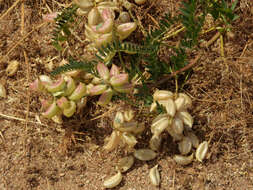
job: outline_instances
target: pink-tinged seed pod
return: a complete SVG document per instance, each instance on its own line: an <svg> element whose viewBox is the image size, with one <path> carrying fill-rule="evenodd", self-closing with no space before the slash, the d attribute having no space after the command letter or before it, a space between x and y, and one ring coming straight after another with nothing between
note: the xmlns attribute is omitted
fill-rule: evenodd
<svg viewBox="0 0 253 190"><path fill-rule="evenodd" d="M105 106L110 102L113 95L113 91L111 89L107 89L100 97L98 101L98 104L102 106Z"/></svg>
<svg viewBox="0 0 253 190"><path fill-rule="evenodd" d="M51 85L53 83L50 77L46 75L41 75L40 74L39 79L42 83L44 85Z"/></svg>
<svg viewBox="0 0 253 190"><path fill-rule="evenodd" d="M69 102L67 98L63 96L64 97L62 97L56 101L59 108L64 109L68 108L70 106Z"/></svg>
<svg viewBox="0 0 253 190"><path fill-rule="evenodd" d="M131 93L133 90L133 85L128 83L121 86L115 87L114 86L114 90L121 93Z"/></svg>
<svg viewBox="0 0 253 190"><path fill-rule="evenodd" d="M97 38L95 38L95 42L94 42L97 48L100 48L103 44L103 46L107 45L107 44L112 42L113 36L111 32L109 33L103 34L101 35Z"/></svg>
<svg viewBox="0 0 253 190"><path fill-rule="evenodd" d="M30 84L29 89L33 91L36 91L40 92L44 90L45 89L43 84L42 83L39 79L37 79L32 83Z"/></svg>
<svg viewBox="0 0 253 190"><path fill-rule="evenodd" d="M81 99L82 97L86 95L86 88L85 84L84 84L80 82L79 84L74 91L69 97L69 99L74 101L77 100Z"/></svg>
<svg viewBox="0 0 253 190"><path fill-rule="evenodd" d="M69 107L64 109L63 112L63 114L67 117L71 117L76 111L76 103L74 101L70 101L70 106Z"/></svg>
<svg viewBox="0 0 253 190"><path fill-rule="evenodd" d="M67 83L65 90L63 94L63 96L68 96L73 93L73 92L76 88L76 86L75 82L72 77L68 76L64 78Z"/></svg>
<svg viewBox="0 0 253 190"><path fill-rule="evenodd" d="M88 17L88 24L91 25L97 25L99 23L100 19L100 15L98 9L95 7L89 12Z"/></svg>
<svg viewBox="0 0 253 190"><path fill-rule="evenodd" d="M113 28L114 21L112 15L112 14L109 8L105 8L102 12L102 15L101 16L104 22L105 23L101 23L95 26L92 26L92 28L95 32L103 34L111 32Z"/></svg>
<svg viewBox="0 0 253 190"><path fill-rule="evenodd" d="M97 69L100 76L102 78L105 80L108 80L110 76L109 70L105 64L103 63L98 63L97 65Z"/></svg>
<svg viewBox="0 0 253 190"><path fill-rule="evenodd" d="M110 80L110 84L114 87L119 87L127 83L128 83L128 74L119 74L115 76L112 76Z"/></svg>
<svg viewBox="0 0 253 190"><path fill-rule="evenodd" d="M49 22L54 22L55 20L54 19L61 13L59 12L54 12L52 13L43 15L42 18L44 21Z"/></svg>
<svg viewBox="0 0 253 190"><path fill-rule="evenodd" d="M86 84L87 95L90 95L90 91L94 86L94 84L90 83L87 85Z"/></svg>
<svg viewBox="0 0 253 190"><path fill-rule="evenodd" d="M65 87L65 83L66 83L63 77L62 77L59 79L54 83L50 85L45 85L46 89L50 92L54 93L55 92L62 91Z"/></svg>
<svg viewBox="0 0 253 190"><path fill-rule="evenodd" d="M134 22L130 22L132 23L128 23L120 24L117 28L117 32L119 36L120 40L122 40L126 38L137 28L137 24Z"/></svg>
<svg viewBox="0 0 253 190"><path fill-rule="evenodd" d="M47 100L40 98L41 106L43 110L46 110L48 107L49 109L49 107L52 103L52 101Z"/></svg>
<svg viewBox="0 0 253 190"><path fill-rule="evenodd" d="M90 96L99 95L106 91L107 87L107 85L95 85L97 86L92 86L94 87L90 88L89 93Z"/></svg>
<svg viewBox="0 0 253 190"><path fill-rule="evenodd" d="M112 66L110 70L110 76L115 76L120 74L119 68L114 64L112 64Z"/></svg>
<svg viewBox="0 0 253 190"><path fill-rule="evenodd" d="M56 102L53 102L48 108L46 111L47 112L42 113L42 117L43 116L47 118L51 118L56 115L60 112L60 108L56 105Z"/></svg>

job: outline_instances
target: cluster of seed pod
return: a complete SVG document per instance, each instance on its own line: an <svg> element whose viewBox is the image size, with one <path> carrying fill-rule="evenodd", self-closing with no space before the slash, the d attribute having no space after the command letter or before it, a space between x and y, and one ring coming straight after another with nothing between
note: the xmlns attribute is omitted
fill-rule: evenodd
<svg viewBox="0 0 253 190"><path fill-rule="evenodd" d="M161 90L157 90L153 96L154 101L151 107L150 111L154 111L157 107L157 104L161 105L165 108L167 113L158 115L153 121L151 127L151 131L153 135L150 141L150 148L155 151L159 149L161 141L161 133L166 131L173 137L174 141L178 141L178 148L181 154L174 157L174 160L178 163L182 165L186 165L192 162L193 158L193 154L186 156L191 152L193 147L197 149L196 153L196 157L200 162L204 158L207 151L207 143L204 143L204 146L199 144L199 140L196 135L192 131L193 119L187 109L191 107L192 103L190 97L183 93L175 94L169 91Z"/></svg>
<svg viewBox="0 0 253 190"><path fill-rule="evenodd" d="M93 8L92 8L90 12L88 14L88 22L85 26L85 34L87 39L91 41L96 48L100 48L103 44L104 46L107 44L112 42L114 37L118 37L119 40L122 40L126 38L135 30L137 26L135 22L131 22L130 19L128 12L121 12L118 19L116 21L115 18L115 14L113 10L113 8L106 7L106 8L98 6Z"/></svg>
<svg viewBox="0 0 253 190"><path fill-rule="evenodd" d="M143 123L139 124L132 118L134 118L134 114L132 110L128 110L128 111L121 112L117 112L113 122L113 131L111 135L107 140L107 142L104 147L104 149L110 151L114 149L118 146L122 144L128 148L130 151L136 145L137 141L136 136L142 133L145 128Z"/></svg>
<svg viewBox="0 0 253 190"><path fill-rule="evenodd" d="M110 70L102 63L98 63L97 68L98 76L96 77L88 73L84 73L78 70L74 71L70 71L60 76L58 80L54 81L48 76L42 75L37 79L30 85L30 89L35 91L51 93L53 100L41 100L42 108L46 111L41 114L47 118L52 118L56 123L61 123L61 116L71 117L75 112L79 112L86 104L87 100L87 96L101 95L98 101L98 105L104 106L108 104L111 100L113 94L118 93L130 93L133 89L133 84L130 84L128 80L128 74L120 73L119 69L116 65L112 65Z"/></svg>

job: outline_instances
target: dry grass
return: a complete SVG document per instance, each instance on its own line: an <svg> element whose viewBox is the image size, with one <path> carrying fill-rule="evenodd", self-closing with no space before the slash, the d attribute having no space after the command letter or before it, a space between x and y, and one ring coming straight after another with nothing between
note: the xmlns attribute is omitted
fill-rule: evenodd
<svg viewBox="0 0 253 190"><path fill-rule="evenodd" d="M45 119L39 117L38 95L28 92L28 86L39 74L48 72L45 65L51 61L56 65L62 58L53 48L50 43L52 24L42 23L42 14L58 10L69 5L72 1L33 1L7 0L0 2L0 82L5 85L8 95L6 99L0 99L0 189L14 190L19 189L64 189L68 190L91 189L102 189L103 180L114 172L112 163L118 159L115 152L108 154L102 150L103 140L110 132L110 119L118 108L112 107L106 110L100 110L90 102L89 106L91 110L87 109L79 116L67 121L63 126L57 125ZM253 105L253 43L252 39L253 25L253 13L249 12L253 5L250 0L241 0L239 9L240 19L232 26L236 37L232 39L224 38L224 54L226 61L220 57L219 45L218 41L197 53L202 55L198 65L193 68L193 74L185 85L185 90L193 99L194 105L192 111L195 120L194 129L199 137L210 142L210 149L207 160L202 163L196 162L186 167L177 166L171 158L175 151L170 137L165 136L160 156L156 160L145 163L137 161L132 170L125 175L123 182L118 189L138 190L145 189L155 189L147 179L148 169L158 163L160 165L162 182L160 189L192 189L196 190L203 189L233 189L240 190L253 189L253 119L252 115ZM138 15L138 19L142 26L148 30L156 27L160 15L166 9L176 12L179 2L171 0L161 0L152 5L143 7L145 15ZM11 60L17 60L21 63L18 71L14 77L8 77L4 74L7 63ZM84 44L78 44L78 53L83 54ZM216 33L211 33L204 36L208 41ZM135 34L136 38L140 37L141 32ZM77 31L81 34L83 25ZM120 150L118 154L125 154ZM135 111L140 114L140 109Z"/></svg>

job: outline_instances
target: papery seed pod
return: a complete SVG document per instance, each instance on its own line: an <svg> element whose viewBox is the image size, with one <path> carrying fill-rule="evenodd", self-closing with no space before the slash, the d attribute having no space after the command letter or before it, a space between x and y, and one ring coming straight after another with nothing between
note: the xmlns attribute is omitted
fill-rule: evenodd
<svg viewBox="0 0 253 190"><path fill-rule="evenodd" d="M192 148L192 143L190 139L191 138L185 137L183 137L182 141L178 143L178 147L181 154L184 155L188 154L191 150Z"/></svg>
<svg viewBox="0 0 253 190"><path fill-rule="evenodd" d="M150 107L150 112L154 112L152 111L156 110L157 106L157 103L155 102L153 102Z"/></svg>
<svg viewBox="0 0 253 190"><path fill-rule="evenodd" d="M152 184L156 186L159 186L161 180L160 179L160 175L158 169L158 165L154 166L154 167L150 169L149 176Z"/></svg>
<svg viewBox="0 0 253 190"><path fill-rule="evenodd" d="M101 106L105 106L110 102L113 95L113 92L110 88L106 90L99 98L98 102L97 103Z"/></svg>
<svg viewBox="0 0 253 190"><path fill-rule="evenodd" d="M161 100L157 102L165 107L167 113L172 117L174 117L176 112L176 106L173 100L169 98L170 99L165 100Z"/></svg>
<svg viewBox="0 0 253 190"><path fill-rule="evenodd" d="M109 70L105 64L103 63L98 63L97 66L97 70L99 74L99 76L105 80L108 80L110 76Z"/></svg>
<svg viewBox="0 0 253 190"><path fill-rule="evenodd" d="M152 150L157 151L159 150L161 144L161 140L162 140L161 136L153 135L149 142L149 146Z"/></svg>
<svg viewBox="0 0 253 190"><path fill-rule="evenodd" d="M191 115L186 111L180 111L179 113L178 111L177 117L179 117L183 122L183 123L191 128L192 128L193 123L193 119Z"/></svg>
<svg viewBox="0 0 253 190"><path fill-rule="evenodd" d="M103 34L96 38L95 38L94 42L96 46L96 48L99 48L103 45L104 46L112 42L113 36L112 32L110 33Z"/></svg>
<svg viewBox="0 0 253 190"><path fill-rule="evenodd" d="M114 21L112 18L112 17L110 9L106 8L102 11L102 15L101 16L104 22L99 24L95 26L90 27L95 31L93 32L96 32L102 34L108 33L112 31L113 27Z"/></svg>
<svg viewBox="0 0 253 190"><path fill-rule="evenodd" d="M91 90L94 86L94 84L90 83L87 85L86 84L87 95L90 95L90 88Z"/></svg>
<svg viewBox="0 0 253 190"><path fill-rule="evenodd" d="M127 156L120 159L117 164L117 169L121 172L123 173L130 169L133 165L134 163L134 157L130 155L131 156Z"/></svg>
<svg viewBox="0 0 253 190"><path fill-rule="evenodd" d="M60 108L56 105L56 102L53 102L43 114L42 112L42 116L43 116L47 118L51 118L56 115L60 112Z"/></svg>
<svg viewBox="0 0 253 190"><path fill-rule="evenodd" d="M117 28L117 32L119 36L120 40L124 40L126 38L137 28L137 24L134 22L130 22L128 23L120 24Z"/></svg>
<svg viewBox="0 0 253 190"><path fill-rule="evenodd" d="M132 148L136 145L137 141L134 135L130 134L132 133L123 132L122 135L122 140L131 148Z"/></svg>
<svg viewBox="0 0 253 190"><path fill-rule="evenodd" d="M157 156L157 152L156 154L153 150L149 149L139 149L135 151L134 154L135 158L136 158L143 161L148 161L153 159Z"/></svg>
<svg viewBox="0 0 253 190"><path fill-rule="evenodd" d="M202 162L205 157L208 150L208 143L209 142L205 141L201 143L198 147L196 151L196 155L195 155L197 160L201 162Z"/></svg>
<svg viewBox="0 0 253 190"><path fill-rule="evenodd" d="M191 141L194 148L197 148L199 145L199 140L197 136L192 132L187 132L186 136L189 137L189 138Z"/></svg>
<svg viewBox="0 0 253 190"><path fill-rule="evenodd" d="M127 122L131 121L134 117L134 113L133 110L128 110L124 112L124 120Z"/></svg>
<svg viewBox="0 0 253 190"><path fill-rule="evenodd" d="M126 122L122 123L118 128L117 126L117 130L121 131L122 132L132 132L136 131L138 123L134 121L130 122Z"/></svg>
<svg viewBox="0 0 253 190"><path fill-rule="evenodd" d="M189 156L176 155L172 158L177 162L175 163L182 165L186 165L190 164L193 160L193 153Z"/></svg>
<svg viewBox="0 0 253 190"><path fill-rule="evenodd" d="M93 29L87 24L85 26L85 35L86 39L87 39L93 42L98 38L99 38L99 37L101 34L94 33Z"/></svg>
<svg viewBox="0 0 253 190"><path fill-rule="evenodd" d="M76 12L77 15L80 16L87 16L88 12L89 14L90 8L84 9L78 8Z"/></svg>
<svg viewBox="0 0 253 190"><path fill-rule="evenodd" d="M92 1L93 0L74 0L75 3L82 9L86 10L88 8L92 8L94 5Z"/></svg>
<svg viewBox="0 0 253 190"><path fill-rule="evenodd" d="M120 184L121 180L122 180L122 176L121 172L118 172L117 174L108 179L104 181L104 184L103 184L105 188L113 188Z"/></svg>
<svg viewBox="0 0 253 190"><path fill-rule="evenodd" d="M171 91L161 90L156 90L153 96L153 99L156 101L162 100L166 100L170 98L173 98L173 93Z"/></svg>
<svg viewBox="0 0 253 190"><path fill-rule="evenodd" d="M125 84L121 86L114 87L114 90L121 93L131 93L133 90L133 85L128 83L126 84Z"/></svg>
<svg viewBox="0 0 253 190"><path fill-rule="evenodd" d="M48 85L52 84L52 81L50 77L46 75L41 75L40 74L39 79L42 83L43 85L47 84Z"/></svg>
<svg viewBox="0 0 253 190"><path fill-rule="evenodd" d="M64 109L63 112L63 114L67 117L71 117L76 111L76 103L74 101L70 101L70 106L69 107Z"/></svg>
<svg viewBox="0 0 253 190"><path fill-rule="evenodd" d="M147 1L145 0L135 0L135 3L139 5L141 5L145 3Z"/></svg>
<svg viewBox="0 0 253 190"><path fill-rule="evenodd" d="M75 82L72 77L68 76L64 77L64 79L66 82L67 83L64 91L63 96L67 96L71 95L76 88L76 86Z"/></svg>
<svg viewBox="0 0 253 190"><path fill-rule="evenodd" d="M79 75L83 72L80 70L75 70L73 71L69 71L65 73L64 74L64 75L69 76L75 78L79 77Z"/></svg>
<svg viewBox="0 0 253 190"><path fill-rule="evenodd" d="M61 91L65 88L66 83L63 77L62 77L55 82L56 83L50 84L45 84L45 86L48 91L53 93Z"/></svg>
<svg viewBox="0 0 253 190"><path fill-rule="evenodd" d="M124 122L124 117L122 112L117 112L113 122L113 126L116 128L117 128L121 127Z"/></svg>
<svg viewBox="0 0 253 190"><path fill-rule="evenodd" d="M119 75L112 76L110 80L110 84L114 87L118 87L123 85L127 83L128 83L128 74L117 74Z"/></svg>
<svg viewBox="0 0 253 190"><path fill-rule="evenodd" d="M110 70L110 76L115 76L120 74L119 68L114 64L112 64L112 66Z"/></svg>
<svg viewBox="0 0 253 190"><path fill-rule="evenodd" d="M47 100L40 98L41 106L43 110L45 110L50 107L50 106L53 102L54 101Z"/></svg>
<svg viewBox="0 0 253 190"><path fill-rule="evenodd" d="M1 98L6 98L6 90L4 86L0 83L0 98L3 97Z"/></svg>
<svg viewBox="0 0 253 190"><path fill-rule="evenodd" d="M64 109L69 107L70 105L70 104L66 97L62 96L64 97L62 97L56 101L59 108Z"/></svg>
<svg viewBox="0 0 253 190"><path fill-rule="evenodd" d="M92 8L88 15L88 24L91 25L97 25L100 21L100 14L97 8L95 7L93 8Z"/></svg>
<svg viewBox="0 0 253 190"><path fill-rule="evenodd" d="M109 140L105 146L104 144L104 149L108 151L110 151L116 148L120 142L120 135L118 131L113 131L110 137L109 136Z"/></svg>
<svg viewBox="0 0 253 190"><path fill-rule="evenodd" d="M183 123L183 121L177 117L175 117L172 122L172 126L171 126L173 130L176 134L180 134L179 135L183 133L184 128Z"/></svg>
<svg viewBox="0 0 253 190"><path fill-rule="evenodd" d="M118 19L120 24L126 23L130 22L130 16L128 12L124 11L123 10L120 14Z"/></svg>
<svg viewBox="0 0 253 190"><path fill-rule="evenodd" d="M99 95L106 91L107 87L107 85L104 85L100 84L102 85L97 85L92 87L92 88L89 89L89 94L90 96Z"/></svg>
<svg viewBox="0 0 253 190"><path fill-rule="evenodd" d="M190 108L192 106L192 102L191 98L187 95L183 93L179 93L179 97L185 98L183 99L185 100L184 103L185 101L184 108L185 109Z"/></svg>
<svg viewBox="0 0 253 190"><path fill-rule="evenodd" d="M100 84L102 83L102 79L97 77L94 77L92 81L90 82L95 85Z"/></svg>
<svg viewBox="0 0 253 190"><path fill-rule="evenodd" d="M8 67L7 65L6 72L7 76L14 76L15 75L17 71L19 66L19 62L15 60L14 60L10 62L9 61Z"/></svg>
<svg viewBox="0 0 253 190"><path fill-rule="evenodd" d="M131 10L133 6L132 3L129 2L124 0L119 0L120 4L121 2L122 4L127 10Z"/></svg>
<svg viewBox="0 0 253 190"><path fill-rule="evenodd" d="M185 99L183 97L179 97L175 100L176 110L179 111L185 109Z"/></svg>
<svg viewBox="0 0 253 190"><path fill-rule="evenodd" d="M44 90L45 88L41 81L38 79L37 79L32 83L30 84L29 89L31 90L40 92Z"/></svg>
<svg viewBox="0 0 253 190"><path fill-rule="evenodd" d="M168 117L164 116L166 117L162 117L159 119L156 118L152 123L151 128L151 132L156 135L158 136L170 125L170 121Z"/></svg>
<svg viewBox="0 0 253 190"><path fill-rule="evenodd" d="M182 140L183 136L184 138L183 134L179 134L175 133L172 127L167 127L166 129L169 134L173 137L173 141L178 141Z"/></svg>
<svg viewBox="0 0 253 190"><path fill-rule="evenodd" d="M86 88L85 84L80 82L79 84L73 92L69 97L69 99L75 101L80 99L84 96L86 95Z"/></svg>

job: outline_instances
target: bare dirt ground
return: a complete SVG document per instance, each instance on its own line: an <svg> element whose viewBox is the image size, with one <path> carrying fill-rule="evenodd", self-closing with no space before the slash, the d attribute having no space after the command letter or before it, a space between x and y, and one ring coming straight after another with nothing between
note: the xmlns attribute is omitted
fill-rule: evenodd
<svg viewBox="0 0 253 190"><path fill-rule="evenodd" d="M112 112L99 120L90 121L90 119L103 114L91 101L83 114L65 122L64 126L59 125L40 117L41 123L38 119L40 112L40 107L37 94L32 94L28 89L29 84L40 74L48 72L47 64L51 62L56 64L62 59L51 44L51 38L52 24L42 22L42 14L61 9L71 1L26 0L28 1L0 0L0 81L7 90L7 98L0 100L0 190L78 190L83 189L88 190L103 189L103 180L114 173L114 163L124 151L118 150L107 154L102 148L104 138L110 134L110 118L116 112ZM203 55L198 65L193 68L193 74L185 85L185 92L191 96L194 104L191 112L194 117L194 130L201 139L209 141L209 151L206 160L202 163L195 161L190 165L182 167L173 162L172 156L176 153L176 149L170 137L165 135L163 141L163 145L158 158L148 162L136 162L133 168L126 174L120 186L114 189L129 190L151 190L155 189L200 190L253 190L253 49L253 2L249 0L241 0L237 9L240 17L233 25L234 39L224 38L224 46L226 62L221 58L219 50L219 40L207 49L201 49ZM162 0L146 12L145 18L153 14L162 12L166 7L173 11L177 8L178 1L168 0ZM161 186L157 188L151 185L148 176L148 169L159 163L161 175ZM12 60L17 60L21 63L18 71L13 77L7 77L5 71L7 63ZM210 33L202 38L208 40L216 33ZM79 45L75 50L82 54L83 46ZM79 25L82 33L83 25ZM167 88L173 90L173 86Z"/></svg>

